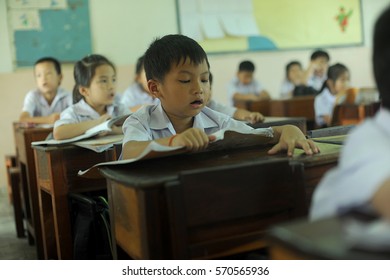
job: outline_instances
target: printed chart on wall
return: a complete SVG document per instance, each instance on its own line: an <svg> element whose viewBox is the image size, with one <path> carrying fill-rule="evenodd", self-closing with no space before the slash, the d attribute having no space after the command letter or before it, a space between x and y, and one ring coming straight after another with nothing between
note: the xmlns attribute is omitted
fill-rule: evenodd
<svg viewBox="0 0 390 280"><path fill-rule="evenodd" d="M62 62L73 62L90 53L91 53L91 42L89 12L89 4L88 0L8 0L8 9L10 32L13 37L13 43L16 66L32 66L37 59L46 56L52 56L58 59Z"/></svg>
<svg viewBox="0 0 390 280"><path fill-rule="evenodd" d="M177 5L179 29L181 33L197 40L208 53L215 53L241 51L279 50L288 49L298 49L328 47L359 45L363 44L363 31L360 0L298 0L294 1L288 0L184 0L177 0Z"/></svg>

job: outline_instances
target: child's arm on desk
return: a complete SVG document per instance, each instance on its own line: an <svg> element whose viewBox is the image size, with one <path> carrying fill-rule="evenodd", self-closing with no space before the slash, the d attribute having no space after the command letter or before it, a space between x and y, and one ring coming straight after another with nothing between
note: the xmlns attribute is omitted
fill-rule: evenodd
<svg viewBox="0 0 390 280"><path fill-rule="evenodd" d="M152 140L159 144L167 146L179 146L186 147L187 151L191 152L195 152L200 151L206 149L210 141L215 140L215 136L209 136L203 131L197 128L190 128L182 133L174 135L169 137ZM123 151L123 159L127 159L134 158L138 157L145 149L151 141L129 141L124 144Z"/></svg>
<svg viewBox="0 0 390 280"><path fill-rule="evenodd" d="M390 178L389 178L380 186L374 194L372 199L371 201L374 208L380 215L387 219L390 219L390 206L389 202L390 194Z"/></svg>
<svg viewBox="0 0 390 280"><path fill-rule="evenodd" d="M268 152L270 154L275 154L283 150L287 150L287 155L292 156L295 148L302 148L306 154L311 155L319 152L318 148L312 140L306 138L299 128L295 126L291 125L280 126L272 127L274 134L274 139L272 142L277 144L272 147Z"/></svg>
<svg viewBox="0 0 390 280"><path fill-rule="evenodd" d="M53 133L54 138L57 140L62 140L72 138L80 135L84 133L89 129L111 118L111 116L107 114L103 114L100 118L93 120L86 121L78 123L65 124L54 128Z"/></svg>
<svg viewBox="0 0 390 280"><path fill-rule="evenodd" d="M46 116L42 116L32 117L28 112L24 111L25 112L22 112L19 118L20 123L21 122L24 122L40 124L52 124L57 120L59 119L60 115L59 113L54 113L50 115Z"/></svg>

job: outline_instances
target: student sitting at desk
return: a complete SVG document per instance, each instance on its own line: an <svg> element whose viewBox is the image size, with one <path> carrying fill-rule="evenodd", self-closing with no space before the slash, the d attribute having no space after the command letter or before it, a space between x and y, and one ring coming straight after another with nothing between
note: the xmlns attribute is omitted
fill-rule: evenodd
<svg viewBox="0 0 390 280"><path fill-rule="evenodd" d="M210 90L210 94L208 98L206 98L206 101L207 107L219 112L230 116L237 120L246 121L252 123L252 124L264 121L264 117L261 113L257 112L251 112L247 110L230 106L227 106L220 103L212 99L212 90L211 90L213 78L212 74L210 72L209 76Z"/></svg>
<svg viewBox="0 0 390 280"><path fill-rule="evenodd" d="M142 105L149 104L158 104L159 100L150 95L147 88L147 82L145 74L144 65L143 60L144 62L144 55L138 58L136 66L136 74L134 83L129 87L125 91L122 96L121 101L124 105L128 107L133 112L139 109Z"/></svg>
<svg viewBox="0 0 390 280"><path fill-rule="evenodd" d="M266 100L270 99L269 93L264 89L260 82L254 79L255 65L250 61L242 61L239 65L238 71L235 78L234 77L228 86L228 97L232 105L234 105L234 100L250 100L254 101L261 100Z"/></svg>
<svg viewBox="0 0 390 280"><path fill-rule="evenodd" d="M336 102L337 96L343 94L347 90L349 86L350 76L348 69L342 64L338 63L329 67L327 74L328 78L324 83L322 88L319 94L315 97L314 105L315 113L315 119L317 127L322 128L327 127L331 125L333 110Z"/></svg>
<svg viewBox="0 0 390 280"><path fill-rule="evenodd" d="M71 138L82 134L87 130L113 117L129 114L130 110L122 104L118 104L114 102L116 85L116 72L114 64L103 56L95 54L84 57L74 65L74 72L75 84L73 92L74 101L77 102L62 112L59 120L55 122L53 133L54 138L58 140ZM113 133L122 133L120 127L114 127Z"/></svg>
<svg viewBox="0 0 390 280"><path fill-rule="evenodd" d="M373 67L376 83L381 96L382 107L373 119L369 119L357 127L350 133L342 152L338 167L327 173L314 192L310 214L312 220L334 216L355 208L365 209L390 219L390 103L390 28L390 5L381 15L375 25L373 47Z"/></svg>
<svg viewBox="0 0 390 280"><path fill-rule="evenodd" d="M171 146L185 146L189 152L203 151L208 146L209 142L215 140L214 136L208 136L221 129L238 128L249 133L254 129L241 122L236 121L230 117L206 107L206 99L210 92L210 86L209 82L210 68L206 53L196 41L183 35L168 35L154 41L149 47L145 54L144 62L149 91L155 97L160 99L160 104L145 106L128 117L123 125L124 136L122 154L124 159L134 158L140 155L152 140L162 145ZM295 147L302 147L307 154L317 153L318 149L312 141L306 139L301 131L295 126L288 125L277 127L261 129L262 135L258 135L259 139L266 140L275 144L269 152L271 155L285 149L291 157Z"/></svg>
<svg viewBox="0 0 390 280"><path fill-rule="evenodd" d="M59 87L61 83L62 79L61 65L57 59L50 57L43 57L35 62L34 67L34 73L37 89L29 91L25 97L22 112L19 118L20 122L40 123L51 124L58 120L61 112L72 104L72 97L71 93Z"/></svg>
<svg viewBox="0 0 390 280"><path fill-rule="evenodd" d="M318 93L315 89L310 86L305 85L302 66L300 62L296 61L290 61L286 66L286 77L282 84L281 89L281 98L285 99L287 98L291 98L296 96L300 96L315 95Z"/></svg>

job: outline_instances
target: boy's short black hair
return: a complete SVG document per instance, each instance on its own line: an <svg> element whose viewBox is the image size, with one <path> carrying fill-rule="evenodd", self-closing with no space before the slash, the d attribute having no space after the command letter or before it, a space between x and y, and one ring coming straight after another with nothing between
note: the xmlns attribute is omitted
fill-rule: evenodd
<svg viewBox="0 0 390 280"><path fill-rule="evenodd" d="M52 62L55 67L57 74L60 75L61 73L61 66L60 62L56 59L52 57L45 57L38 59L34 64L34 68L37 64L45 62Z"/></svg>
<svg viewBox="0 0 390 280"><path fill-rule="evenodd" d="M239 65L239 72L243 71L250 72L254 72L255 70L255 66L251 61L245 60L247 61L242 61Z"/></svg>
<svg viewBox="0 0 390 280"><path fill-rule="evenodd" d="M314 60L318 58L323 57L328 61L330 60L330 56L329 55L326 51L322 50L319 49L319 50L314 51L311 56L310 59L310 60Z"/></svg>
<svg viewBox="0 0 390 280"><path fill-rule="evenodd" d="M375 25L373 41L373 65L374 75L376 82L377 87L381 97L382 106L390 110L390 28L389 30L390 22L390 7L388 7L380 16L377 20Z"/></svg>
<svg viewBox="0 0 390 280"><path fill-rule="evenodd" d="M153 41L145 53L144 58L144 67L147 79L147 80L154 79L159 81L163 81L166 74L170 71L173 64L179 65L179 63L184 63L188 58L193 64L198 65L205 61L209 69L210 67L206 53L200 45L194 40L186 36L178 34L171 34L157 39Z"/></svg>

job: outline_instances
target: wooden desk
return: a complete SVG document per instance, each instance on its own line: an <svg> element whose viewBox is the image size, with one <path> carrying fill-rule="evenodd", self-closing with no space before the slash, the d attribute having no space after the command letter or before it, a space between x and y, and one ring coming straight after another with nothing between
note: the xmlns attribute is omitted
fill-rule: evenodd
<svg viewBox="0 0 390 280"><path fill-rule="evenodd" d="M183 154L170 157L141 161L125 166L107 166L100 169L101 173L108 179L108 195L110 207L110 215L112 227L112 234L114 241L131 257L137 259L167 259L172 258L169 246L170 234L167 225L167 202L164 187L168 182L177 181L181 171L228 165L239 163L246 163L264 161L281 158L288 158L284 155L267 156L268 147L252 147L232 150L217 151L194 154ZM322 153L312 156L300 155L302 151L289 160L304 163L306 185L309 202L313 190L325 171L336 164L341 145L319 144Z"/></svg>
<svg viewBox="0 0 390 280"><path fill-rule="evenodd" d="M273 116L296 117L306 117L308 129L314 129L315 120L314 103L315 96L303 96L301 97L296 97L288 99L279 99L271 100L270 105L270 115Z"/></svg>
<svg viewBox="0 0 390 280"><path fill-rule="evenodd" d="M42 230L44 254L45 259L73 259L73 247L70 217L68 205L68 192L85 192L106 189L106 182L102 179L86 179L78 176L77 171L85 169L97 163L116 159L116 154L114 149L101 153L96 153L90 150L73 146L50 147L34 146L34 151L37 176L37 183L38 195L42 225Z"/></svg>
<svg viewBox="0 0 390 280"><path fill-rule="evenodd" d="M315 96L303 96L301 97L296 97L288 99L274 99L270 100L250 101L236 101L235 106L239 108L245 109L250 111L259 112L266 116L279 117L301 117L306 118L307 124L308 129L314 129L315 120L314 105L314 100Z"/></svg>
<svg viewBox="0 0 390 280"><path fill-rule="evenodd" d="M370 252L362 250L350 248L345 239L345 228L348 217L339 218L330 218L309 223L306 219L278 225L271 228L268 233L266 240L269 246L270 255L272 259L286 260L301 259L336 259L340 260L345 259L349 260L390 259L390 252Z"/></svg>
<svg viewBox="0 0 390 280"><path fill-rule="evenodd" d="M13 123L16 151L17 162L20 172L20 179L23 210L25 216L27 229L28 239L29 244L35 244L36 246L38 259L43 259L44 256L43 251L43 246L39 208L38 194L36 180L36 171L33 151L31 147L31 142L44 140L52 130L51 128L26 128L17 123Z"/></svg>

